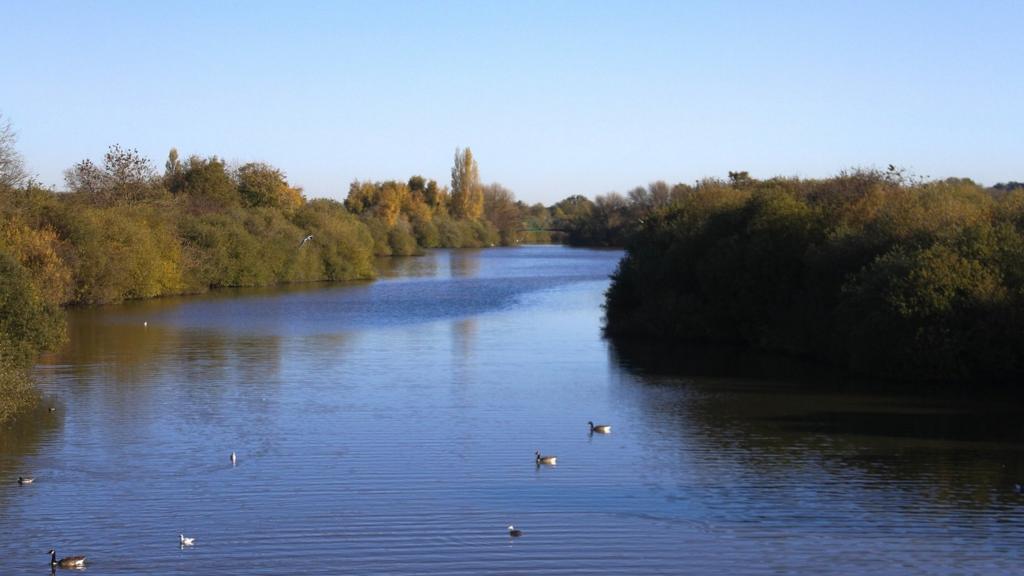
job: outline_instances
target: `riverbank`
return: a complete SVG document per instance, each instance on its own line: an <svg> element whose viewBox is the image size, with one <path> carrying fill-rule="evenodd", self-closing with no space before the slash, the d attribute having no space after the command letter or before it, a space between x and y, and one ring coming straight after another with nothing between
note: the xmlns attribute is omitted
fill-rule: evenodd
<svg viewBox="0 0 1024 576"><path fill-rule="evenodd" d="M896 174L856 173L823 180L776 179L735 181L697 189L648 221L634 236L606 294L607 333L620 338L652 338L704 344L733 344L824 360L856 373L906 381L980 383L1014 387L1024 372L1024 258L1024 192L994 195L968 180L908 182Z"/></svg>
<svg viewBox="0 0 1024 576"><path fill-rule="evenodd" d="M0 255L7 278L0 283L0 308L10 308L0 322L0 420L31 404L32 396L26 374L39 353L59 346L63 336L62 306L89 306L186 294L198 294L222 287L257 287L296 283L368 280L375 278L373 259L382 256L422 254L424 249L438 247L483 247L544 238L538 233L518 233L521 204L502 186L480 184L470 150L456 153L456 162L473 176L453 182L452 190L415 175L407 181L352 182L346 204L328 199L306 199L300 188L290 184L282 171L263 162L232 166L216 156L180 158L172 148L162 174L137 151L114 145L97 164L87 159L66 170L67 193L39 187L22 171L0 180ZM5 155L21 162L9 138L3 142Z"/></svg>

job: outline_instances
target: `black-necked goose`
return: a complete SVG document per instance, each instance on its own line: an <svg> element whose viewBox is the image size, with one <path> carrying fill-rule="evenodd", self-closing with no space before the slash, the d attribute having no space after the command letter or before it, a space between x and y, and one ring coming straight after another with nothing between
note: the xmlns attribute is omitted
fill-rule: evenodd
<svg viewBox="0 0 1024 576"><path fill-rule="evenodd" d="M538 449L535 453L536 464L540 465L542 464L549 465L556 465L557 457L553 455L542 455Z"/></svg>
<svg viewBox="0 0 1024 576"><path fill-rule="evenodd" d="M86 558L85 556L71 556L58 560L54 549L50 549L49 553L51 556L51 567L70 568L79 568L84 567Z"/></svg>
<svg viewBox="0 0 1024 576"><path fill-rule="evenodd" d="M17 482L21 485L25 485L34 483L34 477L19 477Z"/></svg>
<svg viewBox="0 0 1024 576"><path fill-rule="evenodd" d="M590 428L590 433L595 433L606 434L611 433L611 425L603 424L599 424L595 425L592 421L588 421Z"/></svg>

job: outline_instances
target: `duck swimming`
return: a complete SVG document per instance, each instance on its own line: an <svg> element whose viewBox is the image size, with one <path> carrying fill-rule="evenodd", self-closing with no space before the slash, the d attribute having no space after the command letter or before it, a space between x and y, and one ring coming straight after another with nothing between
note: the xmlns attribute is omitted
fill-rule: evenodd
<svg viewBox="0 0 1024 576"><path fill-rule="evenodd" d="M51 556L51 567L70 568L77 568L84 567L86 558L85 556L70 556L58 560L54 549L50 549L49 553Z"/></svg>
<svg viewBox="0 0 1024 576"><path fill-rule="evenodd" d="M535 460L537 465L545 464L546 465L556 465L557 457L553 455L542 455L539 450L535 452Z"/></svg>

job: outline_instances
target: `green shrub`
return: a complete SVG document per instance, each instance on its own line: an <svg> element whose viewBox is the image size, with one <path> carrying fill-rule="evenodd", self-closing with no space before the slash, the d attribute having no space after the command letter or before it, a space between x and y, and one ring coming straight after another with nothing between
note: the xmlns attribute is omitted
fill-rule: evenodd
<svg viewBox="0 0 1024 576"><path fill-rule="evenodd" d="M624 337L652 337L706 343L740 344L832 360L856 371L900 379L1013 382L1024 374L1024 232L1021 227L1024 202L1012 193L998 200L967 179L909 183L888 174L858 172L820 181L780 180L706 183L677 197L672 207L655 215L636 233L606 295L607 333Z"/></svg>

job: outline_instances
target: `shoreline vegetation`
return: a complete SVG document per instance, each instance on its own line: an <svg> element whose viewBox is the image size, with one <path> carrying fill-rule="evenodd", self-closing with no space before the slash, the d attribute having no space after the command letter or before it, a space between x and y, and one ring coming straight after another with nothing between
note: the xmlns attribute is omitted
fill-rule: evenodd
<svg viewBox="0 0 1024 576"><path fill-rule="evenodd" d="M204 292L221 287L254 287L306 282L369 280L375 278L375 257L416 255L429 248L473 248L558 241L580 244L618 245L618 220L609 227L605 201L573 196L551 207L524 204L500 184L483 184L471 149L456 150L448 186L416 175L405 181L352 181L345 201L309 199L276 167L259 161L235 166L216 156L183 158L172 148L161 170L135 150L112 145L100 161L82 160L65 171L65 191L56 191L35 182L15 146L17 138L9 122L0 115L0 423L38 401L28 373L40 353L57 349L66 338L62 308Z"/></svg>
<svg viewBox="0 0 1024 576"><path fill-rule="evenodd" d="M614 339L670 341L703 345L734 345L825 361L848 371L894 381L1012 388L1024 375L1024 185L1015 182L986 189L968 179L921 180L890 167L888 171L853 171L820 181L785 178L754 180L745 173L731 173L729 181L706 180L669 201L633 234L606 295L606 333Z"/></svg>
<svg viewBox="0 0 1024 576"><path fill-rule="evenodd" d="M405 181L352 181L345 201L306 198L277 167L257 162L234 166L215 156L182 158L171 148L162 171L135 150L112 145L99 163L86 159L65 171L66 192L42 187L25 170L10 123L0 118L0 423L37 401L28 372L40 353L58 348L66 338L62 308L203 292L220 287L252 287L291 283L374 279L374 257L416 255L427 249L561 242L575 246L628 248L607 295L607 332L613 336L743 345L830 360L851 369L899 378L968 379L1024 375L1019 352L1024 349L1024 191L1017 182L986 190L969 180L915 181L898 172L855 172L824 180L758 179L732 172L728 181L709 179L691 185L656 182L621 195L571 196L551 206L525 204L499 184L483 184L470 148L455 151L449 187L416 175Z"/></svg>
<svg viewBox="0 0 1024 576"><path fill-rule="evenodd" d="M483 247L524 242L550 242L551 234L530 214L547 212L543 205L528 207L500 184L482 184L471 149L456 150L450 188L416 175L406 181L352 182L345 203L329 199L308 199L278 168L261 162L234 166L215 156L182 158L171 148L162 172L135 150L112 145L99 163L86 158L65 171L66 191L60 192L38 185L25 170L11 126L0 117L0 423L23 411L39 400L28 373L40 353L57 349L66 340L63 307L97 305L173 295L196 294L223 287L252 287L305 282L369 280L375 278L375 257L418 254L432 247Z"/></svg>

